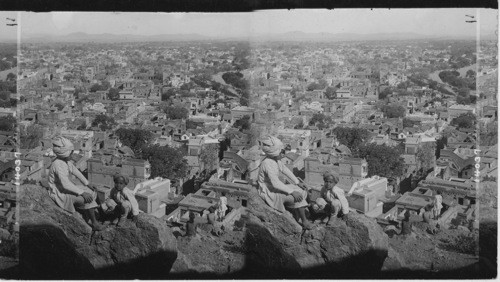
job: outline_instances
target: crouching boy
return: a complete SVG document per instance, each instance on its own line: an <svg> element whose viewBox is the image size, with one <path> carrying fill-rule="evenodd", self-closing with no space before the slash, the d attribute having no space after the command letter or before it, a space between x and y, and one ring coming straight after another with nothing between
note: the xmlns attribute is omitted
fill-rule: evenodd
<svg viewBox="0 0 500 282"><path fill-rule="evenodd" d="M344 220L349 212L349 205L347 200L342 189L336 186L339 181L337 176L330 172L326 172L323 176L324 180L324 187L322 188L321 195L323 199L327 202L326 209L328 215L328 219L327 226L332 225L340 214Z"/></svg>
<svg viewBox="0 0 500 282"><path fill-rule="evenodd" d="M112 222L119 226L123 225L129 216L135 221L139 212L138 203L132 191L125 186L128 185L129 181L128 177L120 174L114 175L114 182L115 186L111 189L109 198L113 201L110 206L117 205L113 207L114 214L116 219ZM108 200L105 202L109 202Z"/></svg>

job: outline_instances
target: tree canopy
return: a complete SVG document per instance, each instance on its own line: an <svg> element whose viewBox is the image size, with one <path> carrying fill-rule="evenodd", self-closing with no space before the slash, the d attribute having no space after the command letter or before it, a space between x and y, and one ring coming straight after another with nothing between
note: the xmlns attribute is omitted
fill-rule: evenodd
<svg viewBox="0 0 500 282"><path fill-rule="evenodd" d="M187 119L189 115L189 111L185 107L179 106L168 106L164 108L164 112L166 113L168 118L173 120L176 119Z"/></svg>
<svg viewBox="0 0 500 282"><path fill-rule="evenodd" d="M309 91L325 89L328 85L327 81L326 81L322 79L317 82L310 83L307 87L307 91Z"/></svg>
<svg viewBox="0 0 500 282"><path fill-rule="evenodd" d="M241 118L235 121L233 125L234 128L238 128L240 131L250 129L251 125L250 116L246 115Z"/></svg>
<svg viewBox="0 0 500 282"><path fill-rule="evenodd" d="M135 129L119 128L115 133L123 144L131 148L135 152L136 157L140 155L144 146L151 142L154 136L152 132L140 129Z"/></svg>
<svg viewBox="0 0 500 282"><path fill-rule="evenodd" d="M434 167L436 158L436 144L433 142L424 142L420 147L417 152L416 156L418 161L420 162L420 166L426 171Z"/></svg>
<svg viewBox="0 0 500 282"><path fill-rule="evenodd" d="M471 113L466 113L468 114L463 114L455 118L451 121L451 125L456 126L459 128L474 128L474 127L476 123L476 115L475 115Z"/></svg>
<svg viewBox="0 0 500 282"><path fill-rule="evenodd" d="M120 96L119 94L119 90L116 88L110 88L107 94L107 96L109 100L114 101L119 100Z"/></svg>
<svg viewBox="0 0 500 282"><path fill-rule="evenodd" d="M14 131L17 125L17 121L15 117L8 115L10 116L1 116L0 119L0 131Z"/></svg>
<svg viewBox="0 0 500 282"><path fill-rule="evenodd" d="M180 149L167 146L161 146L157 145L153 145L145 146L142 151L142 159L148 160L151 165L151 178L157 177L161 177L170 179L174 179L185 178L189 173L187 161L184 157L185 157L185 152Z"/></svg>
<svg viewBox="0 0 500 282"><path fill-rule="evenodd" d="M331 121L331 118L321 113L314 113L309 122L309 125L313 126L317 126L320 129L322 129L328 126L328 125Z"/></svg>
<svg viewBox="0 0 500 282"><path fill-rule="evenodd" d="M20 137L20 145L21 149L32 149L38 146L41 139L42 139L43 135L43 130L42 126L35 124L28 126L25 131L22 131Z"/></svg>
<svg viewBox="0 0 500 282"><path fill-rule="evenodd" d="M102 132L113 128L116 124L116 123L113 117L110 117L105 114L100 114L96 116L92 122L92 126L98 126Z"/></svg>
<svg viewBox="0 0 500 282"><path fill-rule="evenodd" d="M219 158L219 144L208 144L203 146L199 157L201 162L204 164L205 169L211 170L216 169L218 164Z"/></svg>
<svg viewBox="0 0 500 282"><path fill-rule="evenodd" d="M336 137L340 144L342 144L346 146L353 152L357 151L362 144L367 141L369 136L369 132L365 129L357 128L351 128L337 127L333 129L333 133Z"/></svg>
<svg viewBox="0 0 500 282"><path fill-rule="evenodd" d="M382 112L383 112L386 118L395 118L404 117L406 112L406 110L404 106L399 104L387 104L389 105L384 105L382 108Z"/></svg>
<svg viewBox="0 0 500 282"><path fill-rule="evenodd" d="M404 171L403 172L404 160L400 157L401 152L397 148L388 146L384 144L383 145L379 145L372 143L360 145L358 152L354 154L356 158L357 157L366 159L368 166L368 176L376 175L392 179L402 176Z"/></svg>

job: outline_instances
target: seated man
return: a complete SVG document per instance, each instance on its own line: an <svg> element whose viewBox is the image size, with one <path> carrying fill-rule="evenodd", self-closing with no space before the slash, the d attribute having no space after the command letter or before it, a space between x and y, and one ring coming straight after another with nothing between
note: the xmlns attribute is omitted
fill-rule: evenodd
<svg viewBox="0 0 500 282"><path fill-rule="evenodd" d="M400 235L408 235L412 234L413 228L413 223L410 219L411 216L409 211L407 210L404 215L404 218L401 224L401 231Z"/></svg>
<svg viewBox="0 0 500 282"><path fill-rule="evenodd" d="M310 229L314 226L306 217L305 210L309 205L306 200L307 194L305 187L284 164L281 160L285 154L283 144L277 137L269 136L260 141L261 147L266 156L260 165L257 182L259 187L259 194L269 206L281 212L285 212L285 206L292 209L295 217L297 221L301 220L303 229ZM285 184L278 178L281 172L294 182L294 184Z"/></svg>
<svg viewBox="0 0 500 282"><path fill-rule="evenodd" d="M95 187L91 186L89 182L75 166L70 159L74 149L73 144L67 139L63 137L56 137L53 142L53 151L57 158L52 163L49 172L48 177L49 195L59 207L71 213L75 212L75 208L83 210L85 216L91 219L91 226L93 230L98 231L103 230L105 227L98 223L96 216L96 209L98 205L96 202L97 195L95 191ZM70 179L70 174L74 175L86 186L76 186Z"/></svg>
<svg viewBox="0 0 500 282"><path fill-rule="evenodd" d="M336 186L339 181L337 176L330 172L325 172L323 176L324 180L324 187L322 188L321 195L324 200L328 203L326 207L329 219L326 225L332 225L337 218L339 214L340 214L344 220L349 212L349 205L347 200L342 189Z"/></svg>

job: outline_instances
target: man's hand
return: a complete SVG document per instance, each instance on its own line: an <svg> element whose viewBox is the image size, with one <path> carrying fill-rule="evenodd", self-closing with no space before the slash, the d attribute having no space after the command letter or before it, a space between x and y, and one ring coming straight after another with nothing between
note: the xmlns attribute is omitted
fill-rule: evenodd
<svg viewBox="0 0 500 282"><path fill-rule="evenodd" d="M98 190L97 189L97 186L93 184L90 184L90 183L86 186L89 188L94 191Z"/></svg>
<svg viewBox="0 0 500 282"><path fill-rule="evenodd" d="M91 203L93 201L93 197L90 193L86 192L85 192L82 194L80 195L84 198L84 202L87 203Z"/></svg>
<svg viewBox="0 0 500 282"><path fill-rule="evenodd" d="M303 197L300 192L296 191L295 191L291 194L293 197L295 202L299 202L303 200Z"/></svg>
<svg viewBox="0 0 500 282"><path fill-rule="evenodd" d="M306 183L301 182L296 185L302 189L307 191L308 189L306 185L304 184Z"/></svg>

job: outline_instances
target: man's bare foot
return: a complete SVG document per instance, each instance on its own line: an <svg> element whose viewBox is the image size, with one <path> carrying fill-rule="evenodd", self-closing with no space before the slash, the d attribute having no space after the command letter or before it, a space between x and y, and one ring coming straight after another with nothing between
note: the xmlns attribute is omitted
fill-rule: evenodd
<svg viewBox="0 0 500 282"><path fill-rule="evenodd" d="M314 228L315 225L309 221L306 221L302 223L302 227L306 230L310 230Z"/></svg>
<svg viewBox="0 0 500 282"><path fill-rule="evenodd" d="M96 223L91 226L93 231L101 231L105 229L107 227L99 223Z"/></svg>

